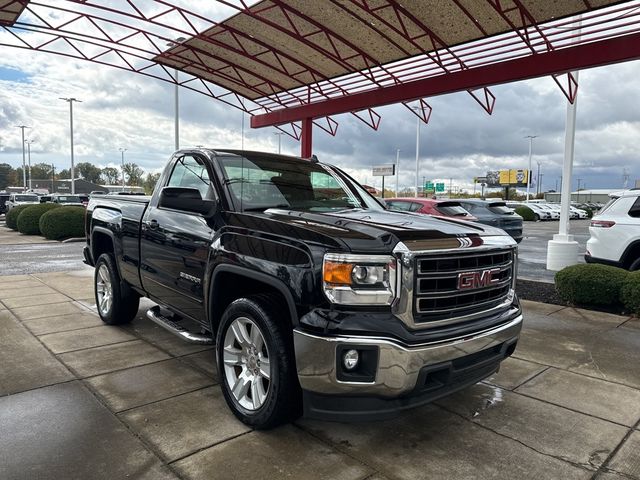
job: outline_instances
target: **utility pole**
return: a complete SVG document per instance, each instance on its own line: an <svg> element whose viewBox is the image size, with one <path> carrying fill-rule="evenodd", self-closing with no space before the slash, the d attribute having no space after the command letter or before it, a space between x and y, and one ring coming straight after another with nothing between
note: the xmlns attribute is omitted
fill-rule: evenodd
<svg viewBox="0 0 640 480"><path fill-rule="evenodd" d="M59 99L69 102L70 112L70 135L71 157L71 168L70 172L71 176L71 194L74 195L75 193L75 184L74 180L75 176L74 167L74 149L73 126L73 102L82 102L74 98L66 98L60 97Z"/></svg>
<svg viewBox="0 0 640 480"><path fill-rule="evenodd" d="M450 178L449 193L449 198L453 197L452 196L452 178Z"/></svg>
<svg viewBox="0 0 640 480"><path fill-rule="evenodd" d="M26 145L27 143L28 153L28 162L29 180L28 182L29 186L29 190L32 190L32 183L31 166L30 149L30 145L34 143L34 141L32 140L25 140Z"/></svg>
<svg viewBox="0 0 640 480"><path fill-rule="evenodd" d="M24 125L19 125L15 127L22 129L21 130L22 132L22 148L23 170L23 188L26 192L27 185L26 176L26 170L25 149L25 144L24 129L27 128L31 128L31 127Z"/></svg>
<svg viewBox="0 0 640 480"><path fill-rule="evenodd" d="M580 186L582 179L578 178L577 181L577 197L576 201L579 202L580 190Z"/></svg>
<svg viewBox="0 0 640 480"><path fill-rule="evenodd" d="M123 148L119 148L119 150L121 153L122 176L122 190L124 193L125 189L125 179L124 160L124 152L128 149Z"/></svg>
<svg viewBox="0 0 640 480"><path fill-rule="evenodd" d="M524 203L529 203L529 196L530 190L531 176L532 164L531 166L532 158L532 145L533 139L537 137L538 136L533 135L529 135L523 138L529 138L529 151L528 166L527 181L526 198L526 202Z"/></svg>
<svg viewBox="0 0 640 480"><path fill-rule="evenodd" d="M396 191L395 196L398 197L399 195L399 178L400 174L399 167L399 157L400 149L396 149L396 165L395 169L396 179Z"/></svg>
<svg viewBox="0 0 640 480"><path fill-rule="evenodd" d="M54 193L55 191L55 165L53 164L51 165L52 169L52 186L51 193Z"/></svg>
<svg viewBox="0 0 640 480"><path fill-rule="evenodd" d="M536 196L538 196L539 195L541 190L540 185L540 168L541 164L538 160L537 164L537 168L536 185Z"/></svg>
<svg viewBox="0 0 640 480"><path fill-rule="evenodd" d="M275 133L273 134L278 136L278 154L281 154L281 141L282 135L285 133L281 132L273 132Z"/></svg>

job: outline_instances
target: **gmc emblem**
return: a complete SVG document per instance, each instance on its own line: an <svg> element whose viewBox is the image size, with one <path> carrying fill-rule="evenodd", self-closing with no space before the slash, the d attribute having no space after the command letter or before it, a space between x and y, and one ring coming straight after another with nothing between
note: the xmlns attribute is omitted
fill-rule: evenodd
<svg viewBox="0 0 640 480"><path fill-rule="evenodd" d="M476 272L465 272L458 274L458 279L457 286L458 290L467 290L478 289L487 287L498 284L500 282L500 278L493 276L501 271L499 268L494 268Z"/></svg>

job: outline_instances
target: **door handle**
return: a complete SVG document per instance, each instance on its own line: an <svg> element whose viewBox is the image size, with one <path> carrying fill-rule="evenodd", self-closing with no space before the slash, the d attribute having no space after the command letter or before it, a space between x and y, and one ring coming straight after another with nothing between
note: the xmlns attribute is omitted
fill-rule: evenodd
<svg viewBox="0 0 640 480"><path fill-rule="evenodd" d="M147 220L146 224L150 230L151 229L154 230L158 228L159 226L159 224L157 220L153 219L148 221Z"/></svg>

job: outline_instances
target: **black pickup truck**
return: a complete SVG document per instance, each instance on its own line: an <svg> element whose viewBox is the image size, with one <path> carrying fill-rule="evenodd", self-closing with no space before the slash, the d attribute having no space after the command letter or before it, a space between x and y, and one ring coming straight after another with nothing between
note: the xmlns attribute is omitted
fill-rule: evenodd
<svg viewBox="0 0 640 480"><path fill-rule="evenodd" d="M498 370L501 361L513 353L522 325L521 309L515 293L516 243L500 229L462 221L389 211L341 169L309 159L243 151L198 149L177 151L169 161L151 197L94 196L87 207L85 261L95 267L95 295L101 320L110 325L129 322L136 316L141 295L159 304L146 313L150 319L191 342L214 343L221 386L228 405L238 418L256 428L269 428L301 415L344 421L388 417L407 408L423 404L480 381Z"/></svg>

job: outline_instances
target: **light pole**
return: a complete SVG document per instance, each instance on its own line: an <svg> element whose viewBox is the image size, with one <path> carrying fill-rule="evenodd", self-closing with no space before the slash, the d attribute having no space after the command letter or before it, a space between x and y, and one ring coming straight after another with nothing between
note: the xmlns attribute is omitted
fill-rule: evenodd
<svg viewBox="0 0 640 480"><path fill-rule="evenodd" d="M179 72L177 68L174 69L175 77L174 104L174 128L175 150L179 150L179 83L178 79L179 75ZM172 47L176 46L180 43L186 40L184 37L178 37L172 42L167 43L167 46Z"/></svg>
<svg viewBox="0 0 640 480"><path fill-rule="evenodd" d="M60 97L59 99L69 102L70 112L70 136L71 158L71 168L70 172L71 176L71 194L73 195L75 194L74 171L74 150L73 127L73 102L82 102L75 98L66 98Z"/></svg>
<svg viewBox="0 0 640 480"><path fill-rule="evenodd" d="M27 143L28 155L28 161L29 181L29 190L32 190L32 183L31 166L30 149L30 145L34 143L34 141L32 140L25 140L26 145Z"/></svg>
<svg viewBox="0 0 640 480"><path fill-rule="evenodd" d="M577 197L576 201L579 202L580 189L580 185L582 181L582 179L578 178L577 181Z"/></svg>
<svg viewBox="0 0 640 480"><path fill-rule="evenodd" d="M273 134L278 136L278 154L281 154L281 140L283 133L284 132L273 132L275 133Z"/></svg>
<svg viewBox="0 0 640 480"><path fill-rule="evenodd" d="M396 166L395 170L396 176L396 191L395 193L396 197L399 197L399 178L400 174L399 167L399 157L400 149L396 149Z"/></svg>
<svg viewBox="0 0 640 480"><path fill-rule="evenodd" d="M523 138L529 138L529 155L528 166L527 181L526 198L526 202L524 203L529 203L529 198L531 178L531 174L532 164L531 166L532 158L532 145L533 139L537 137L538 136L533 135L529 135Z"/></svg>
<svg viewBox="0 0 640 480"><path fill-rule="evenodd" d="M541 190L541 185L540 176L541 178L540 171L541 164L538 160L537 164L537 168L536 185L536 196L538 196L540 194Z"/></svg>
<svg viewBox="0 0 640 480"><path fill-rule="evenodd" d="M26 168L25 153L25 149L24 144L25 146L24 129L27 128L31 128L31 127L24 125L18 125L20 126L16 126L16 127L21 129L22 133L22 147L23 169L23 188L25 191L27 186L26 177Z"/></svg>
<svg viewBox="0 0 640 480"><path fill-rule="evenodd" d="M125 189L125 179L124 160L124 152L128 149L123 148L119 148L119 151L121 152L121 156L122 176L122 190L124 193Z"/></svg>
<svg viewBox="0 0 640 480"><path fill-rule="evenodd" d="M418 198L419 184L419 160L420 128L420 124L421 120L419 116L420 115L416 115L417 119L416 130L416 149L415 182L415 197ZM413 110L417 112L420 111L420 107L412 107L412 111Z"/></svg>

